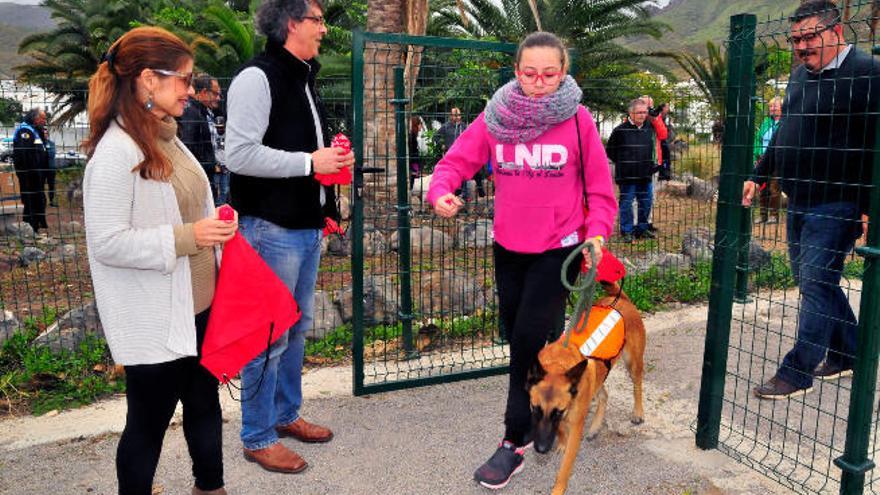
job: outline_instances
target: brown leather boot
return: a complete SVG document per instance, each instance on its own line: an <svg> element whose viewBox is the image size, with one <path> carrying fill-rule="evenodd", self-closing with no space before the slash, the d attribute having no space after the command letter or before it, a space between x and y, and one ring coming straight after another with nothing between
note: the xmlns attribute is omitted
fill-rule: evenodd
<svg viewBox="0 0 880 495"><path fill-rule="evenodd" d="M202 490L196 487L192 487L192 495L227 495L225 488L221 488L213 490L208 491Z"/></svg>
<svg viewBox="0 0 880 495"><path fill-rule="evenodd" d="M276 427L276 430L280 436L289 436L306 443L325 443L330 441L333 437L332 431L328 428L306 422L301 416L300 418L288 425Z"/></svg>
<svg viewBox="0 0 880 495"><path fill-rule="evenodd" d="M299 455L288 449L280 443L276 443L266 448L254 450L243 448L243 454L245 459L258 464L264 469L269 471L294 474L304 471L308 465Z"/></svg>

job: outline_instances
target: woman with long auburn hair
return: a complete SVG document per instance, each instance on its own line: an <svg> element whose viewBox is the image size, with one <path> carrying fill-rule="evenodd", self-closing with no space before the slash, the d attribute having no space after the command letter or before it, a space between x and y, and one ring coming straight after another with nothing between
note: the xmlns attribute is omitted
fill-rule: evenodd
<svg viewBox="0 0 880 495"><path fill-rule="evenodd" d="M92 133L83 145L89 157L83 185L87 248L98 310L114 362L125 366L128 408L125 427L118 445L116 463L120 494L150 494L165 432L179 400L183 406L183 429L193 464L194 494L225 494L222 463L221 418L217 380L197 362L215 288L219 248L236 233L237 221L219 221L207 178L202 168L176 136L175 116L180 116L192 91L193 51L179 39L161 28L141 27L127 32L111 46L89 84L88 111Z"/></svg>

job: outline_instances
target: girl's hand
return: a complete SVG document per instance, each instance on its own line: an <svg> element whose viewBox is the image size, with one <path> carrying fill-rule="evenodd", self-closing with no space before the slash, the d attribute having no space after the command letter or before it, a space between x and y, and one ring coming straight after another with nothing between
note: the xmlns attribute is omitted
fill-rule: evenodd
<svg viewBox="0 0 880 495"><path fill-rule="evenodd" d="M592 245L596 260L596 266L600 265L603 254L602 250L603 240L599 235L586 240ZM592 268L592 261L589 247L582 250L584 258L584 269L589 270Z"/></svg>
<svg viewBox="0 0 880 495"><path fill-rule="evenodd" d="M436 200L434 206L434 210L436 214L444 218L450 218L456 215L461 207L464 205L463 201L452 193L447 193Z"/></svg>

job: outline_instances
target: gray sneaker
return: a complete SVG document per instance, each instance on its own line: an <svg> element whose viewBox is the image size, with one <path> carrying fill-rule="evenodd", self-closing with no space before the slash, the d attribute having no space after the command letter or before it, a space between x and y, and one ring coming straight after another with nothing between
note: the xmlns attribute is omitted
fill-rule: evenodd
<svg viewBox="0 0 880 495"><path fill-rule="evenodd" d="M506 486L509 482L512 476L520 472L524 466L524 448L514 446L510 441L503 441L495 452L486 463L476 470L473 478L483 486L490 489L500 489Z"/></svg>
<svg viewBox="0 0 880 495"><path fill-rule="evenodd" d="M753 389L754 395L761 399L778 400L791 398L805 394L812 391L812 387L802 388L798 388L775 376L762 385Z"/></svg>

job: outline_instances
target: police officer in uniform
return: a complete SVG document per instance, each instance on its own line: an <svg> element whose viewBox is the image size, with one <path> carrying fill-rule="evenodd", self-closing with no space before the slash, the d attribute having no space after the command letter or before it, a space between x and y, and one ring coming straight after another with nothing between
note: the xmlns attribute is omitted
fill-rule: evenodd
<svg viewBox="0 0 880 495"><path fill-rule="evenodd" d="M49 168L48 156L44 140L38 129L46 125L46 114L41 108L34 108L25 115L22 123L17 126L13 140L13 164L18 179L24 210L24 221L31 225L35 232L42 228L48 228L46 221L46 199L43 189L42 173Z"/></svg>

